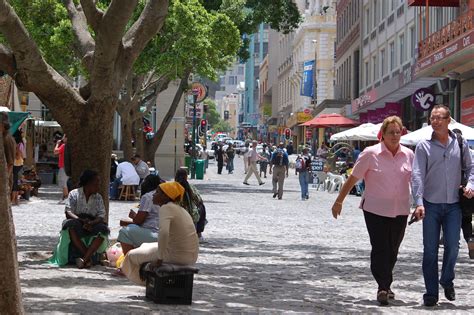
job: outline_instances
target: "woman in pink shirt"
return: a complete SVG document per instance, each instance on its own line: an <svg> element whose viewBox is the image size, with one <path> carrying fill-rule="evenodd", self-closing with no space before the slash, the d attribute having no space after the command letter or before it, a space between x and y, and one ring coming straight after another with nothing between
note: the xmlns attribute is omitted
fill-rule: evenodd
<svg viewBox="0 0 474 315"><path fill-rule="evenodd" d="M403 239L410 207L410 182L414 153L408 148L400 145L400 138L404 130L401 119L395 115L385 119L381 128L381 143L366 148L360 155L354 167L351 175L342 188L332 208L333 217L337 219L341 212L344 199L359 179L365 179L365 189L360 206L363 211L372 248L371 255L371 271L378 285L377 300L382 305L388 305L388 299L394 299L395 295L391 289L393 279L392 274L397 258L399 247Z"/></svg>

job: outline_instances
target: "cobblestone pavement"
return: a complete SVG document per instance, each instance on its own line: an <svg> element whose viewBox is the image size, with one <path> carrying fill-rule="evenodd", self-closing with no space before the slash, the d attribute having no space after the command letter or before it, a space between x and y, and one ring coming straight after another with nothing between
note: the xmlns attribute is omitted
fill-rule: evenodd
<svg viewBox="0 0 474 315"><path fill-rule="evenodd" d="M349 196L346 200L341 218L335 221L329 210L336 195L311 190L309 201L300 201L297 177L291 172L285 184L283 200L272 199L270 176L264 186L258 186L254 177L249 180L251 186L243 185L242 159L236 159L236 170L234 174L216 175L216 165L211 162L204 180L194 182L202 193L207 209L209 223L204 234L207 242L201 246L198 264L200 271L195 277L193 306L167 306L154 304L144 298L144 288L132 284L125 279L111 276L111 268L96 266L89 270L78 270L74 268L56 268L44 264L44 259L55 245L63 217L63 206L56 204L60 194L54 186L41 189L41 197L13 208L19 253L21 282L25 308L28 313L59 312L95 314L150 313L264 313L382 312L393 313L420 313L432 311L421 306L424 288L421 270L421 224L415 224L407 228L395 272L394 290L398 297L389 307L379 307L375 300L377 287L370 273L369 260L369 241L362 215L358 207L359 197ZM450 302L442 297L435 311L441 312L474 313L474 261L468 259L466 244L462 243L456 273L457 302ZM137 204L130 202L111 202L110 219L113 237L117 236L119 218L126 217L129 208Z"/></svg>

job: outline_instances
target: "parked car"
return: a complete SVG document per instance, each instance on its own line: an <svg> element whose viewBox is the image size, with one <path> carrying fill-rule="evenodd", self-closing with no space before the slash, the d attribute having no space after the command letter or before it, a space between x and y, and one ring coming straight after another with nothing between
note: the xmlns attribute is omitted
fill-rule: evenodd
<svg viewBox="0 0 474 315"><path fill-rule="evenodd" d="M245 142L241 140L233 140L232 142L234 146L234 148L237 154L240 154L243 150L245 147Z"/></svg>

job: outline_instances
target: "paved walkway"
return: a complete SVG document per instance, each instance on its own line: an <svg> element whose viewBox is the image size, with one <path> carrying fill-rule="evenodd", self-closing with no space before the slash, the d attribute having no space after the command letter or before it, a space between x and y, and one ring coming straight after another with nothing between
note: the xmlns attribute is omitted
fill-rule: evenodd
<svg viewBox="0 0 474 315"><path fill-rule="evenodd" d="M200 271L194 282L193 306L167 306L154 304L144 299L144 288L134 285L122 278L112 277L110 268L97 266L89 270L78 270L72 267L55 269L42 262L55 245L63 217L64 207L56 204L60 194L54 186L41 189L41 197L13 208L19 253L23 296L26 311L30 313L52 312L121 314L158 312L163 313L290 313L356 312L421 313L431 311L421 305L424 288L421 270L421 223L408 227L395 272L394 290L398 298L389 307L379 307L375 301L377 287L370 273L369 262L369 241L362 215L358 207L359 197L349 196L344 206L342 219L333 220L330 209L336 195L312 191L309 201L300 201L297 177L290 173L282 201L272 198L270 178L265 179L266 185L258 186L254 178L249 179L251 186L243 185L242 160L236 159L236 173L217 175L215 164L211 163L205 179L195 183L203 195L207 209L209 223L204 234L208 242L201 246L198 264ZM463 242L456 271L457 300L453 303L441 298L440 303L434 310L441 312L474 313L474 261L468 259L466 246ZM128 215L128 209L136 205L132 202L111 202L110 220L113 238L118 234L118 220Z"/></svg>

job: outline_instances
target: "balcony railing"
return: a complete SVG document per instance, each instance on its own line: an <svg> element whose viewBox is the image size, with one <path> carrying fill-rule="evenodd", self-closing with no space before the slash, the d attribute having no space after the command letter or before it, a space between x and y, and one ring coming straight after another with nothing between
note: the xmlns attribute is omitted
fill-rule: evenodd
<svg viewBox="0 0 474 315"><path fill-rule="evenodd" d="M455 20L445 26L438 31L429 35L426 39L420 41L419 46L419 59L422 59L430 55L440 48L452 42L459 37L464 35L472 30L474 25L473 21L474 19L474 11L470 11L460 16Z"/></svg>

